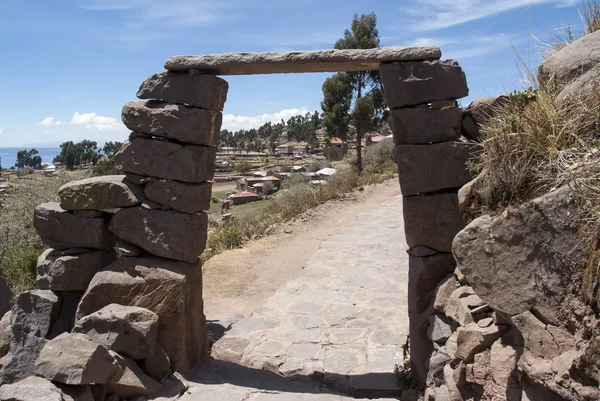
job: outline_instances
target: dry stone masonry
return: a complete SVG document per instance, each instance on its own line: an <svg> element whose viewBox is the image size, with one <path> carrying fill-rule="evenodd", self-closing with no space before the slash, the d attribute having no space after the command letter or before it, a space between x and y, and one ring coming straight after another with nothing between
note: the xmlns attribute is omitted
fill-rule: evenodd
<svg viewBox="0 0 600 401"><path fill-rule="evenodd" d="M427 375L427 361L434 347L434 342L444 340L452 333L445 316L436 316L433 307L436 289L448 274L452 274L456 267L452 253L452 239L465 225L458 206L458 189L471 180L472 176L465 165L476 151L475 145L460 140L462 113L455 101L469 94L464 71L455 61L400 62L383 64L380 69L386 100L392 114L394 139L396 146L395 154L403 200L404 227L409 248L409 289L410 347L413 366L421 382L425 382Z"/></svg>
<svg viewBox="0 0 600 401"><path fill-rule="evenodd" d="M67 396L76 389L81 399L104 400L105 396L128 398L157 395L177 381L182 390L186 388L172 372L189 372L208 352L208 342L202 300L202 270L199 258L207 243L207 218L216 153L228 85L224 80L210 75L164 73L151 76L140 88L140 102L128 102L123 108L123 122L133 133L114 158L125 175L96 177L66 184L59 191L60 203L41 204L34 212L34 225L42 241L50 247L38 260L37 290L25 292L14 299L11 310L0 322L0 383L6 396L42 392Z"/></svg>
<svg viewBox="0 0 600 401"><path fill-rule="evenodd" d="M454 353L468 359L500 337L498 326L471 318L471 311L484 306L474 292L455 294L454 279L447 278L456 268L452 252L452 239L464 226L458 204L457 190L472 178L465 165L477 150L476 146L461 140L463 114L455 102L468 94L464 72L455 61L440 61L441 51L434 47L393 48L279 53L249 53L203 56L176 56L166 61L166 72L154 74L141 84L137 95L142 101L126 103L122 110L122 122L133 132L114 158L124 175L99 177L65 184L59 191L60 203L45 203L35 209L34 226L48 249L38 260L37 290L25 292L13 299L11 311L0 321L0 394L0 400L18 398L20 394L47 394L49 399L114 399L156 395L169 386L178 396L187 388L174 372L189 372L208 352L206 322L203 312L201 255L207 242L207 219L218 141L229 84L217 75L373 70L380 69L387 102L392 112L394 136L410 262L409 295L410 340L413 364L422 383L428 380L427 364L441 367L440 378L452 374L444 360L428 360L436 343L458 344ZM455 390L447 379L439 398ZM445 279L444 290L435 291Z"/></svg>

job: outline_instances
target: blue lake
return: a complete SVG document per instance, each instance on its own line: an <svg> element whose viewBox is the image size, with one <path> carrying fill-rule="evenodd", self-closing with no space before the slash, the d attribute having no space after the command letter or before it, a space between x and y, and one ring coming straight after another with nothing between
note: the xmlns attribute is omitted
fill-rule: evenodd
<svg viewBox="0 0 600 401"><path fill-rule="evenodd" d="M0 163L4 169L9 168L15 164L17 152L26 148L0 148ZM53 160L61 151L60 147L48 147L46 148L36 148L42 158L42 163L47 163L51 164ZM27 148L28 151L32 148Z"/></svg>

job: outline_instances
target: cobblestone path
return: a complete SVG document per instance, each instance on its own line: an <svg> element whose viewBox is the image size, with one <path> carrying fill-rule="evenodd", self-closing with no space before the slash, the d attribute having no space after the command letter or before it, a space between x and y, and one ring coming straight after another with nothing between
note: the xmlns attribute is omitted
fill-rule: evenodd
<svg viewBox="0 0 600 401"><path fill-rule="evenodd" d="M257 311L233 324L231 328L213 347L213 356L217 362L243 367L255 371L269 371L280 377L288 377L297 382L320 384L331 390L353 396L390 396L399 395L393 368L403 361L402 347L407 342L408 328L407 293L408 265L402 219L401 196L397 195L370 209L356 215L349 224L330 237L312 256L302 274L282 287ZM270 400L279 390L274 393L254 392L247 388L236 388L241 396L226 399ZM287 398L276 398L283 400L344 400L330 396L290 393ZM213 387L211 392L227 391L225 387ZM197 396L189 399L201 400Z"/></svg>

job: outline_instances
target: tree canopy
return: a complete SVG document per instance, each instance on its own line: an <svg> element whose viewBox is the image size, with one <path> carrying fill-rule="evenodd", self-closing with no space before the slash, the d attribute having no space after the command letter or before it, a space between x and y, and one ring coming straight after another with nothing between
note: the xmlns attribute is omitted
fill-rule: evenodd
<svg viewBox="0 0 600 401"><path fill-rule="evenodd" d="M39 152L35 149L27 150L25 149L17 152L17 160L15 164L16 168L31 168L40 169L42 164L42 159L40 155L39 157Z"/></svg>
<svg viewBox="0 0 600 401"><path fill-rule="evenodd" d="M388 112L383 95L383 92L378 71L360 71L356 72L340 72L325 80L322 88L324 97L321 105L323 112L323 125L329 138L338 137L344 140L355 142L357 151L357 168L362 171L362 141L365 134L372 130L378 129L387 117ZM379 34L377 28L377 18L375 13L359 15L355 14L350 29L344 32L344 37L336 42L334 48L339 49L363 49L376 48L380 46Z"/></svg>
<svg viewBox="0 0 600 401"><path fill-rule="evenodd" d="M75 143L72 141L65 142L60 145L61 153L54 158L54 163L62 163L67 169L71 170L82 165L91 164L95 166L102 156L99 152L98 146L96 141L85 140ZM105 156L113 157L123 144L120 142L106 142L103 147L102 152Z"/></svg>
<svg viewBox="0 0 600 401"><path fill-rule="evenodd" d="M253 151L258 152L262 152L267 149L274 153L285 132L288 141L297 141L306 142L314 148L317 144L317 137L316 132L321 124L321 118L316 110L314 113L307 113L303 115L292 116L287 122L283 120L278 123L267 122L257 129L243 129L233 132L226 130L221 131L219 148L228 147L248 152Z"/></svg>

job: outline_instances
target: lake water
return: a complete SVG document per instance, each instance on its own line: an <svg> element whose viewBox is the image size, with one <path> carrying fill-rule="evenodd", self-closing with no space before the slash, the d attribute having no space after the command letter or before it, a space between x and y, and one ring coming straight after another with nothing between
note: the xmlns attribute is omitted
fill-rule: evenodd
<svg viewBox="0 0 600 401"><path fill-rule="evenodd" d="M17 152L25 148L0 148L0 163L4 169L9 168L16 163L16 158ZM42 158L42 163L46 163L51 164L53 160L61 151L60 147L48 147L46 148L36 148ZM30 150L31 148L26 149Z"/></svg>

